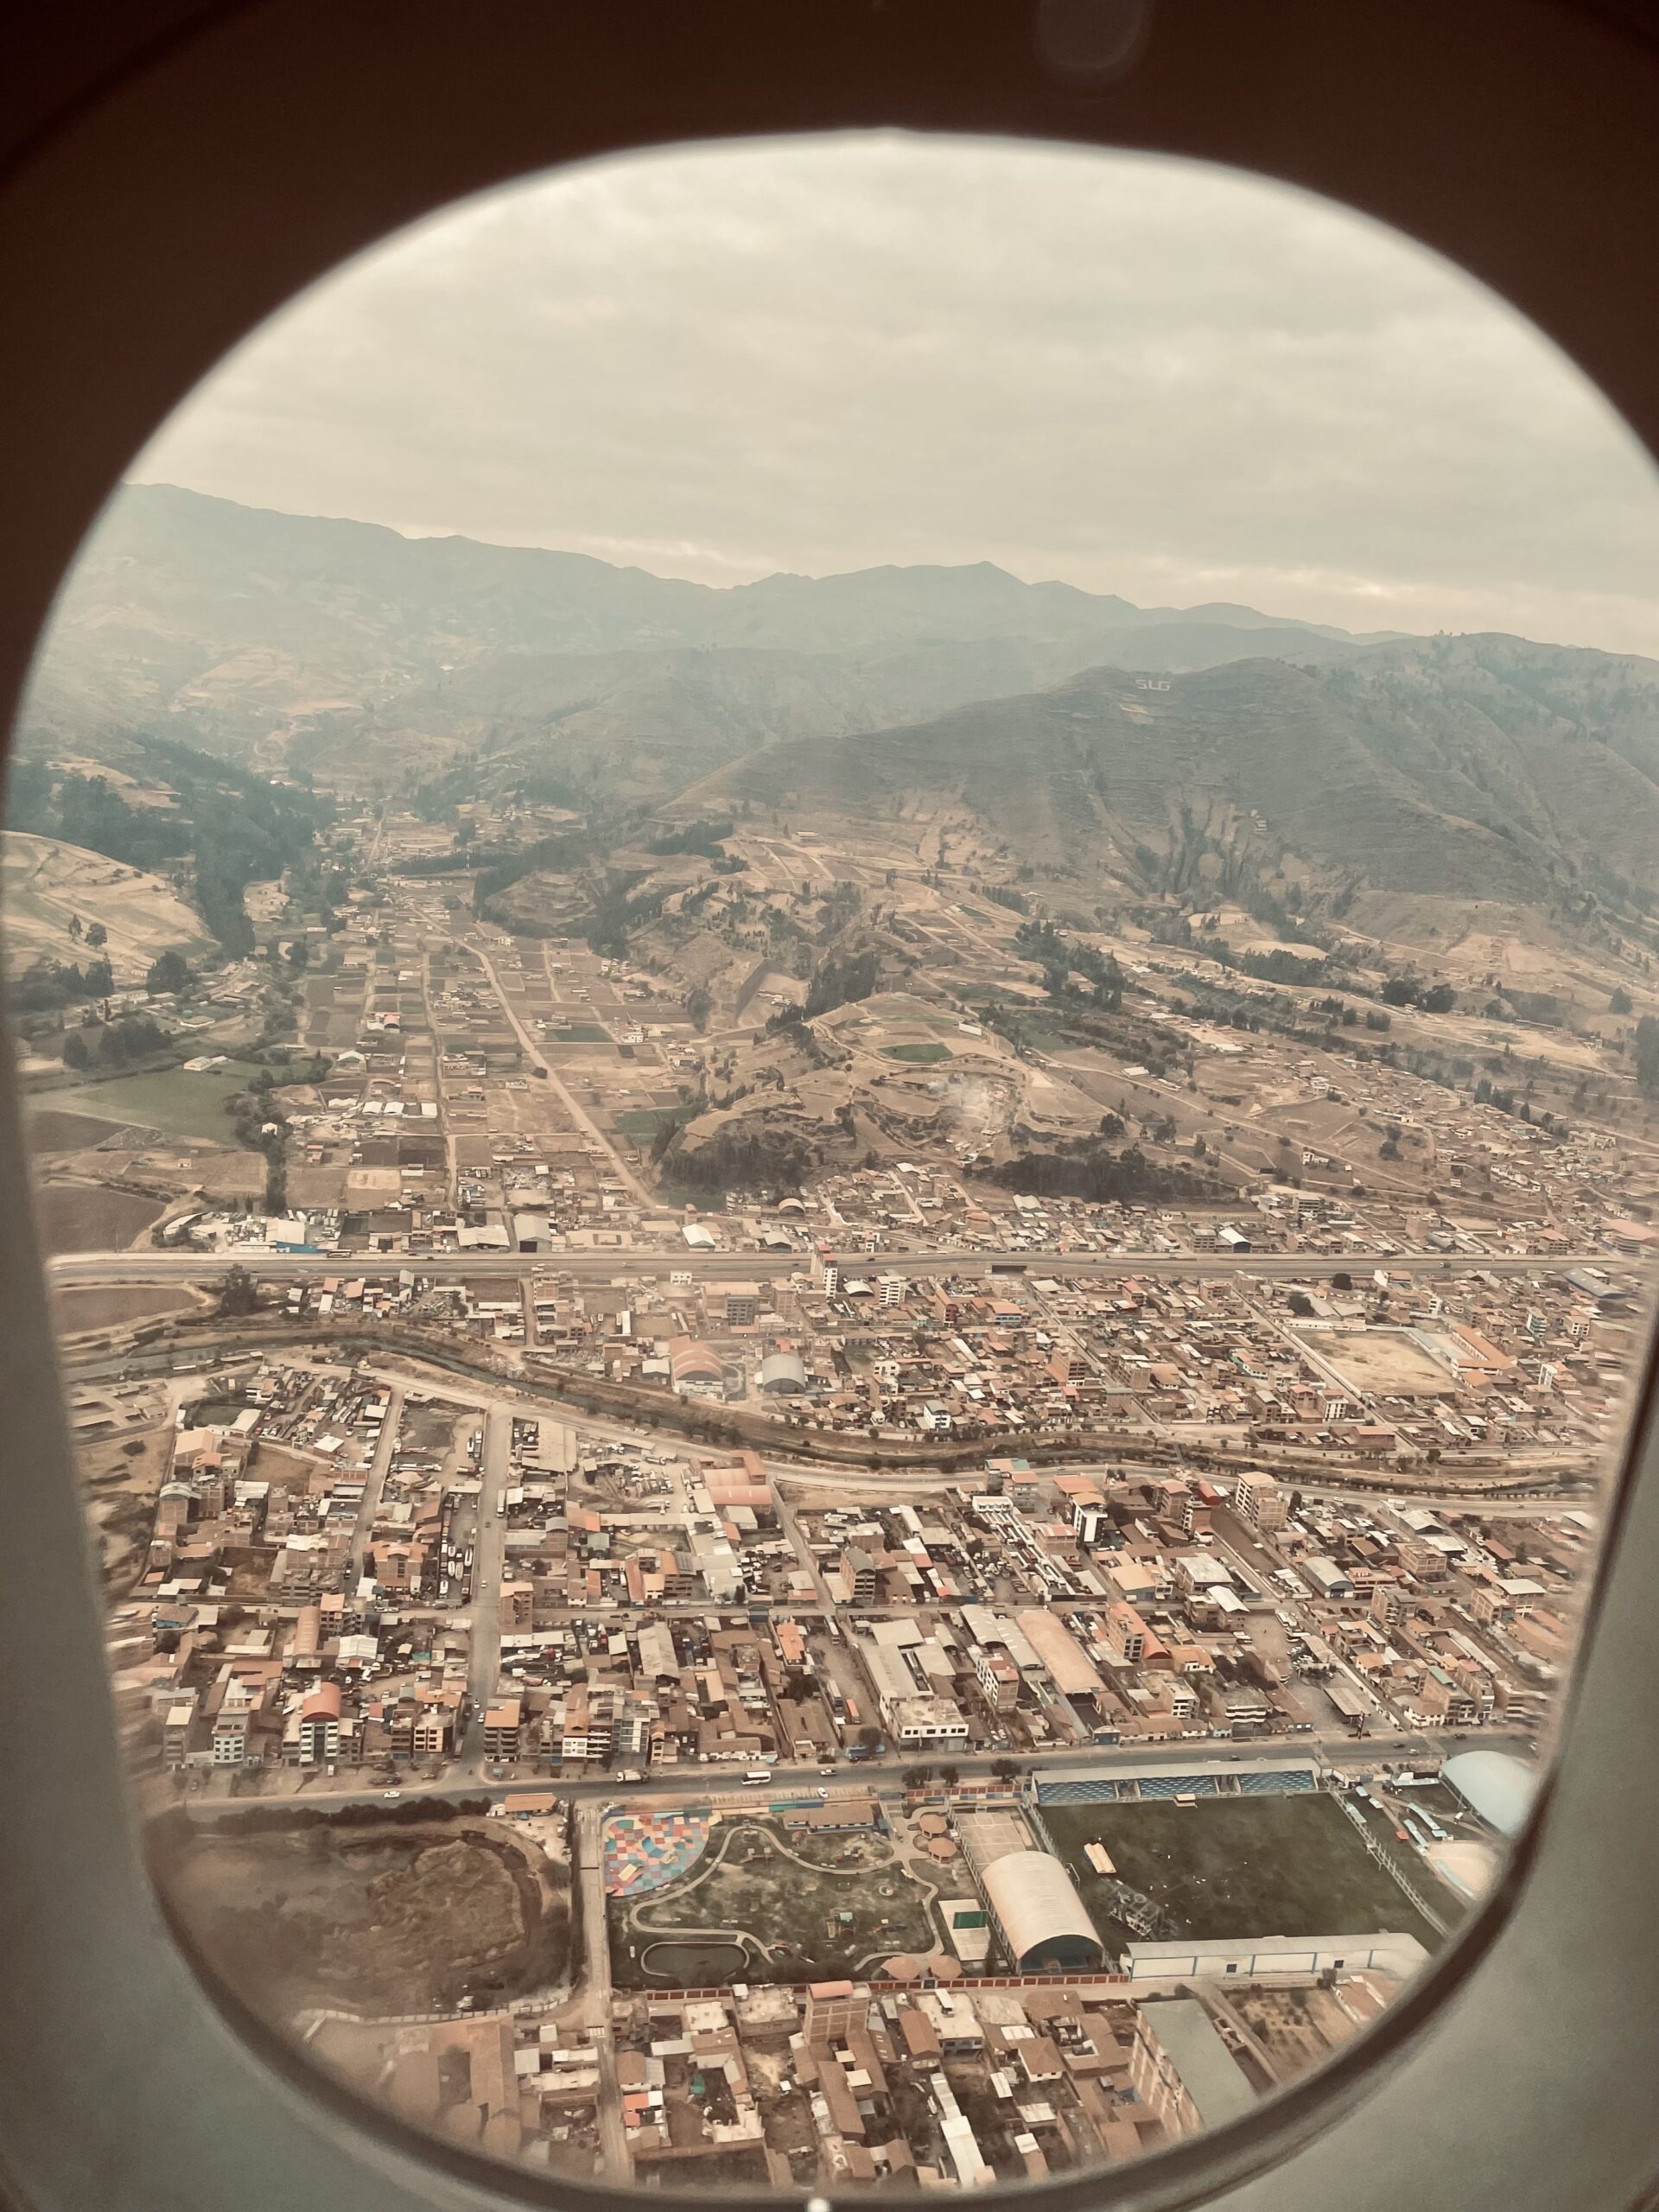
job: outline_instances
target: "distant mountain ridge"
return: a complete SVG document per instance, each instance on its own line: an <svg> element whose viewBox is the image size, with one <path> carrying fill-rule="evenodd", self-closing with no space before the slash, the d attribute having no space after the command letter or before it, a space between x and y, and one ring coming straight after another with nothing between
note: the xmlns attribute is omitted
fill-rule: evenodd
<svg viewBox="0 0 1659 2212"><path fill-rule="evenodd" d="M1235 607L1136 609L1128 601L1058 582L1027 584L994 566L880 568L818 579L784 574L724 589L611 565L582 554L490 545L457 537L409 538L381 525L256 510L166 485L125 487L102 517L67 586L33 689L24 733L34 742L83 736L91 720L166 720L201 744L239 751L275 728L308 728L364 715L416 689L435 693L460 672L501 659L506 681L524 677L520 658L734 650L833 657L843 664L1007 640L1012 689L1106 659L1150 668L1201 666L1260 649L1268 632L1275 652L1343 652L1360 643L1343 632ZM936 713L963 696L954 677L916 709Z"/></svg>
<svg viewBox="0 0 1659 2212"><path fill-rule="evenodd" d="M940 812L978 819L1020 863L1185 895L1203 883L1323 887L1325 893L1583 905L1659 898L1659 662L1498 636L1365 639L1226 604L1152 610L1060 582L1026 583L994 566L879 568L820 579L785 574L723 589L566 553L404 536L378 524L277 514L165 486L129 487L111 504L67 586L22 723L26 752L119 763L130 732L164 732L269 774L300 768L360 788L394 791L461 760L480 791L537 790L615 821L658 809L755 804L851 821Z"/></svg>

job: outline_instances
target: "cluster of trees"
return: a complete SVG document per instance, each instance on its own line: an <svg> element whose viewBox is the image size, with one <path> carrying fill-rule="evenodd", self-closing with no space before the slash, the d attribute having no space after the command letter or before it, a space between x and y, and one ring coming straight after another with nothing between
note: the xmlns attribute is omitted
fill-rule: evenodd
<svg viewBox="0 0 1659 2212"><path fill-rule="evenodd" d="M22 1013L51 1012L73 1003L107 998L113 988L112 970L108 958L101 956L88 962L85 967L42 956L33 962L11 988L13 1006Z"/></svg>
<svg viewBox="0 0 1659 2212"><path fill-rule="evenodd" d="M645 849L652 855L660 856L694 855L713 860L724 857L723 840L734 834L734 823L729 817L722 820L696 822L661 834L647 842Z"/></svg>
<svg viewBox="0 0 1659 2212"><path fill-rule="evenodd" d="M990 902L1022 915L1028 914L1030 910L1029 900L1026 894L1009 886L996 886L985 888L982 895Z"/></svg>
<svg viewBox="0 0 1659 2212"><path fill-rule="evenodd" d="M217 1309L219 1315L224 1318L245 1318L259 1310L261 1301L254 1279L245 1268L237 1264L229 1269L222 1285Z"/></svg>
<svg viewBox="0 0 1659 2212"><path fill-rule="evenodd" d="M1328 963L1322 955L1313 957L1299 956L1282 945L1263 952L1249 952L1236 956L1234 963L1241 971L1257 979L1281 984L1310 987L1328 980Z"/></svg>
<svg viewBox="0 0 1659 2212"><path fill-rule="evenodd" d="M875 989L878 978L878 963L874 951L869 950L845 957L830 957L817 965L810 979L801 1017L809 1020L842 1006L867 1000Z"/></svg>
<svg viewBox="0 0 1659 2212"><path fill-rule="evenodd" d="M725 1191L738 1188L797 1189L817 1163L811 1147L800 1137L753 1123L722 1128L707 1141L690 1149L683 1144L681 1129L677 1126L659 1160L664 1180L683 1187Z"/></svg>
<svg viewBox="0 0 1659 2212"><path fill-rule="evenodd" d="M332 817L332 803L297 787L273 784L169 738L141 734L135 741L177 796L176 806L133 808L104 777L47 768L34 763L12 788L12 826L61 839L136 868L153 870L188 858L194 860L195 899L209 930L232 957L251 951L254 939L243 895L249 882L275 880L310 846L317 829Z"/></svg>
<svg viewBox="0 0 1659 2212"><path fill-rule="evenodd" d="M1005 1188L1039 1197L1071 1196L1091 1202L1155 1203L1216 1196L1217 1185L1210 1179L1200 1179L1182 1167L1155 1163L1134 1145L1114 1154L1096 1136L1049 1152L1020 1154L993 1171L993 1179Z"/></svg>
<svg viewBox="0 0 1659 2212"><path fill-rule="evenodd" d="M175 949L168 949L152 962L146 974L145 988L149 995L181 994L188 988L191 979L191 971L188 963Z"/></svg>
<svg viewBox="0 0 1659 2212"><path fill-rule="evenodd" d="M1014 941L1021 955L1042 966L1046 990L1051 998L1060 1000L1071 994L1071 975L1080 974L1090 982L1093 1004L1115 1012L1121 1004L1124 979L1116 959L1095 948L1067 940L1051 921L1027 921L1016 929Z"/></svg>
<svg viewBox="0 0 1659 2212"><path fill-rule="evenodd" d="M94 1023L66 1032L61 1053L65 1066L75 1070L121 1067L165 1051L170 1043L169 1033L149 1016L127 1015L104 1025Z"/></svg>
<svg viewBox="0 0 1659 2212"><path fill-rule="evenodd" d="M289 1130L287 1117L273 1095L276 1082L270 1069L261 1067L251 1079L247 1092L236 1095L226 1103L232 1115L238 1141L246 1149L262 1152L266 1159L265 1211L276 1215L287 1209L286 1165Z"/></svg>
<svg viewBox="0 0 1659 2212"><path fill-rule="evenodd" d="M1332 996L1312 1001L1309 1011L1324 1014L1345 1027L1359 1027L1360 1014L1354 1006ZM1385 1033L1391 1028L1392 1016L1380 1008L1368 1007L1363 1012L1363 1025L1369 1031Z"/></svg>
<svg viewBox="0 0 1659 2212"><path fill-rule="evenodd" d="M475 915L486 916L489 902L526 875L541 872L566 872L586 866L604 846L595 833L584 827L553 832L482 866L474 880L474 909Z"/></svg>
<svg viewBox="0 0 1659 2212"><path fill-rule="evenodd" d="M1637 1022L1634 1034L1637 1084L1642 1096L1650 1099L1659 1098L1659 1020L1645 1014Z"/></svg>
<svg viewBox="0 0 1659 2212"><path fill-rule="evenodd" d="M1433 1014L1452 1011L1456 1003L1456 995L1451 985L1442 982L1428 986L1415 977L1402 976L1389 978L1382 986L1380 995L1385 1005L1398 1007L1414 1007Z"/></svg>

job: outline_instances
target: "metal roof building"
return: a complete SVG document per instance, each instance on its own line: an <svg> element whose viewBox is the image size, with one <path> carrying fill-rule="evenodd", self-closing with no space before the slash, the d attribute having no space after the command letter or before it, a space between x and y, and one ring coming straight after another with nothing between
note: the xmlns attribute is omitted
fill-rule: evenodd
<svg viewBox="0 0 1659 2212"><path fill-rule="evenodd" d="M676 1388L690 1381L719 1383L723 1378L724 1370L720 1357L708 1343L688 1338L680 1338L670 1345L669 1359L671 1376Z"/></svg>
<svg viewBox="0 0 1659 2212"><path fill-rule="evenodd" d="M1443 1764L1440 1777L1479 1817L1508 1839L1516 1836L1525 1824L1539 1785L1536 1773L1517 1758L1496 1751L1476 1750L1458 1754Z"/></svg>
<svg viewBox="0 0 1659 2212"><path fill-rule="evenodd" d="M790 1394L803 1392L808 1388L807 1370L802 1359L793 1352L780 1351L770 1354L760 1364L757 1376L758 1387L764 1392Z"/></svg>
<svg viewBox="0 0 1659 2212"><path fill-rule="evenodd" d="M1140 2097L1174 2134L1184 2134L1240 2117L1255 2106L1257 2095L1236 2057L1227 2048L1205 2007L1197 1999L1186 1998L1143 2003L1139 2010L1131 2079Z"/></svg>
<svg viewBox="0 0 1659 2212"><path fill-rule="evenodd" d="M1014 1621L1064 1696L1106 1697L1105 1684L1076 1637L1051 1610L1034 1606L1016 1613Z"/></svg>
<svg viewBox="0 0 1659 2212"><path fill-rule="evenodd" d="M1076 1888L1061 1860L1046 1853L1027 1849L996 1858L984 1866L981 1877L987 1899L1011 1959L1022 1971L1061 1970L1099 1966L1104 1949Z"/></svg>

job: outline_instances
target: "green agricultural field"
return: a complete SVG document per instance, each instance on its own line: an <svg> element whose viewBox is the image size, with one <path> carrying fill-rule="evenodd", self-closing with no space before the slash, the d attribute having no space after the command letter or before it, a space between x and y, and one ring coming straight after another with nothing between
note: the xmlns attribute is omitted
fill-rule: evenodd
<svg viewBox="0 0 1659 2212"><path fill-rule="evenodd" d="M677 1106L631 1109L611 1116L613 1123L618 1132L646 1147L653 1142L662 1128L687 1118L686 1109Z"/></svg>
<svg viewBox="0 0 1659 2212"><path fill-rule="evenodd" d="M42 1108L96 1115L111 1122L143 1125L167 1135L213 1140L232 1145L236 1141L231 1119L224 1109L226 1101L245 1087L257 1071L252 1064L233 1062L210 1072L190 1074L175 1068L86 1082L36 1095Z"/></svg>
<svg viewBox="0 0 1659 2212"><path fill-rule="evenodd" d="M884 1056L900 1061L923 1065L929 1065L953 1058L950 1048L940 1042L928 1041L904 1044L884 1048Z"/></svg>
<svg viewBox="0 0 1659 2212"><path fill-rule="evenodd" d="M595 1023L584 1021L575 1021L560 1027L550 1033L549 1041L555 1045L592 1043L610 1043L612 1039L608 1030Z"/></svg>
<svg viewBox="0 0 1659 2212"><path fill-rule="evenodd" d="M1229 1940L1276 1935L1297 1936L1388 1931L1412 1934L1431 1950L1443 1940L1369 1853L1336 1802L1323 1793L1227 1798L1043 1808L1043 1819L1109 1950L1121 1951L1136 1932L1114 1914L1117 1883L1158 1909L1160 1936ZM1089 1841L1100 1841L1116 1866L1116 1883L1092 1872L1083 1852ZM1433 1876L1423 1869L1424 1894L1433 1895Z"/></svg>

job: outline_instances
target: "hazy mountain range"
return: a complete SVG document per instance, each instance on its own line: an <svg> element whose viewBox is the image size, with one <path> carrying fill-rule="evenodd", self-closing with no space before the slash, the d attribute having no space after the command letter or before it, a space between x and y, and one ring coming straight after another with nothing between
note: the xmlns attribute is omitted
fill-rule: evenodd
<svg viewBox="0 0 1659 2212"><path fill-rule="evenodd" d="M1275 873L1288 855L1315 884L1523 902L1659 893L1659 662L1503 637L1361 638L1232 606L1147 609L1058 583L1027 584L994 567L885 568L818 579L784 575L722 590L569 554L400 535L381 526L259 512L165 486L127 488L103 518L65 592L22 725L26 751L118 760L126 732L157 728L270 771L289 765L396 786L468 753L484 785L534 773L595 804L761 804L851 819L945 807L991 825L1015 858L1179 888L1211 853L1235 872Z"/></svg>
<svg viewBox="0 0 1659 2212"><path fill-rule="evenodd" d="M643 714L656 739L691 743L734 753L782 736L842 734L1041 684L1105 659L1135 669L1198 668L1255 652L1325 654L1353 649L1347 633L1224 606L1150 610L1058 583L1027 584L994 567L881 569L820 579L780 575L726 590L615 567L582 555L489 545L458 537L407 538L378 525L260 512L169 486L131 486L120 493L92 533L66 590L34 690L28 727L34 738L81 736L92 721L164 718L175 732L227 749L365 725L409 742L487 737L496 724L514 742L586 733L607 742Z"/></svg>

